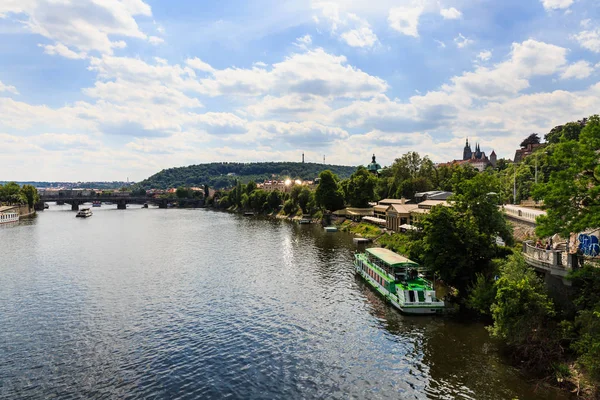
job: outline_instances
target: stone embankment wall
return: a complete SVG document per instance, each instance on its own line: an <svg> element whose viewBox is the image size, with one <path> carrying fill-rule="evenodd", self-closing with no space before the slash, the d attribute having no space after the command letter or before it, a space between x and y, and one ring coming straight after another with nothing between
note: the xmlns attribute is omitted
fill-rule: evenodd
<svg viewBox="0 0 600 400"><path fill-rule="evenodd" d="M33 208L31 208L27 205L22 205L20 206L19 207L19 212L20 218L22 218L34 215L35 213L35 209Z"/></svg>

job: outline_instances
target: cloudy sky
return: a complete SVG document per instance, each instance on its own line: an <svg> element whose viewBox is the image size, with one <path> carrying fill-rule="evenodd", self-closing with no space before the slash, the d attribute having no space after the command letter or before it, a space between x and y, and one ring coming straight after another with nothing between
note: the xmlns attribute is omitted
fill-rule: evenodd
<svg viewBox="0 0 600 400"><path fill-rule="evenodd" d="M413 149L439 163L461 157L466 136L485 150L511 159L520 141L532 132L546 133L552 126L600 112L600 3L595 0L237 0L206 1L182 0L0 0L0 180L140 180L164 168L214 161L299 161L303 151L309 161L350 165L367 164L373 152L384 166Z"/></svg>

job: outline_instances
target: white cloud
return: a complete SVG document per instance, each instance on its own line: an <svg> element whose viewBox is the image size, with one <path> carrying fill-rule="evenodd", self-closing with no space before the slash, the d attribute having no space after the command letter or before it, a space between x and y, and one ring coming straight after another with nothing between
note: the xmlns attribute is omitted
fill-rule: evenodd
<svg viewBox="0 0 600 400"><path fill-rule="evenodd" d="M57 43L54 45L37 45L44 48L44 53L51 55L59 55L66 58L73 59L85 59L87 56L87 54L83 52L78 53L71 50L67 47L61 43Z"/></svg>
<svg viewBox="0 0 600 400"><path fill-rule="evenodd" d="M457 19L461 18L462 14L460 11L453 7L446 9L441 8L440 13L444 19Z"/></svg>
<svg viewBox="0 0 600 400"><path fill-rule="evenodd" d="M561 79L569 79L573 78L578 79L582 79L586 78L590 76L594 70L594 67L591 66L589 62L582 60L568 66L561 75Z"/></svg>
<svg viewBox="0 0 600 400"><path fill-rule="evenodd" d="M482 61L488 61L492 56L492 52L488 50L483 50L485 51L481 51L477 56L477 60L478 59Z"/></svg>
<svg viewBox="0 0 600 400"><path fill-rule="evenodd" d="M405 35L415 37L419 37L418 28L419 20L424 11L424 6L413 6L411 7L397 7L390 10L388 17L388 22L391 28Z"/></svg>
<svg viewBox="0 0 600 400"><path fill-rule="evenodd" d="M158 45L164 43L164 39L161 38L156 36L151 36L148 38L148 42L153 45Z"/></svg>
<svg viewBox="0 0 600 400"><path fill-rule="evenodd" d="M600 53L600 28L595 30L589 30L583 31L573 36L579 43L581 47L596 53Z"/></svg>
<svg viewBox="0 0 600 400"><path fill-rule="evenodd" d="M77 49L82 52L96 51L108 54L112 54L114 48L124 48L124 42L120 41L113 42L109 36L121 36L144 39L148 37L139 28L135 19L136 16L148 17L152 15L150 6L141 0L80 0L71 2L66 0L47 1L41 0L26 0L20 1L11 0L0 3L0 17L7 18L13 15L31 32L53 40L69 48Z"/></svg>
<svg viewBox="0 0 600 400"><path fill-rule="evenodd" d="M378 41L377 37L369 27L362 27L362 28L350 30L341 34L341 38L349 45L353 47L372 47Z"/></svg>
<svg viewBox="0 0 600 400"><path fill-rule="evenodd" d="M543 6L546 10L551 10L564 9L568 8L573 4L574 0L539 0L542 2Z"/></svg>
<svg viewBox="0 0 600 400"><path fill-rule="evenodd" d="M187 59L185 64L192 68L199 71L208 72L212 73L215 69L208 64L204 62L198 58L195 58L191 59Z"/></svg>
<svg viewBox="0 0 600 400"><path fill-rule="evenodd" d="M249 69L229 68L222 70L214 70L211 77L200 80L200 90L204 93L212 96L227 95L238 95L245 96L291 94L310 95L325 97L336 97L359 98L372 96L387 90L386 82L347 64L346 57L332 55L319 48L288 56L284 61L272 65L272 69L256 68Z"/></svg>
<svg viewBox="0 0 600 400"><path fill-rule="evenodd" d="M347 44L352 47L356 47L367 48L372 47L378 43L378 37L374 32L366 19L360 17L354 13L346 11L337 3L333 2L322 2L318 1L313 3L313 8L320 12L322 18L316 17L314 22L319 23L323 21L327 22L330 30L332 34L337 36Z"/></svg>
<svg viewBox="0 0 600 400"><path fill-rule="evenodd" d="M0 81L0 92L9 92L15 94L20 94L14 86L7 85Z"/></svg>
<svg viewBox="0 0 600 400"><path fill-rule="evenodd" d="M442 41L438 40L434 40L437 44L438 42L438 46L441 48L446 48L446 44Z"/></svg>
<svg viewBox="0 0 600 400"><path fill-rule="evenodd" d="M460 33L459 34L454 40L455 43L458 48L463 48L470 45L474 43L474 40L470 39L467 38Z"/></svg>
<svg viewBox="0 0 600 400"><path fill-rule="evenodd" d="M312 43L312 39L311 35L307 34L303 36L296 39L296 43L297 42L306 46L310 46Z"/></svg>

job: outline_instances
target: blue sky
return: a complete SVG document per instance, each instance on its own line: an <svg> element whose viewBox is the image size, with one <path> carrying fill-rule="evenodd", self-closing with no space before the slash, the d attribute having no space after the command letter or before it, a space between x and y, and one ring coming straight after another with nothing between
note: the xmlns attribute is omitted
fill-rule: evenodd
<svg viewBox="0 0 600 400"><path fill-rule="evenodd" d="M417 151L438 163L461 157L465 138L481 143L482 150L510 159L521 140L534 131L543 135L556 125L597 113L600 105L600 4L591 0L361 0L222 1L218 2L139 0L0 0L0 180L140 180L164 168L214 161L298 161L304 151L307 160L353 165L368 163L373 152L385 166L408 151Z"/></svg>

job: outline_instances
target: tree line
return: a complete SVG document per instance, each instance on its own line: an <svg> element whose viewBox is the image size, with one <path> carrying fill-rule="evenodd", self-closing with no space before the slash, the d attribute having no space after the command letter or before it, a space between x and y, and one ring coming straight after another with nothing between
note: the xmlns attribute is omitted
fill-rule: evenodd
<svg viewBox="0 0 600 400"><path fill-rule="evenodd" d="M163 170L138 183L140 187L147 189L165 189L182 186L187 187L201 187L206 184L215 189L232 188L239 179L243 184L252 181L256 182L266 180L291 178L289 179L313 180L321 171L328 169L343 177L347 177L354 171L355 167L348 166L328 165L313 163L285 162L229 163L224 162L220 163L207 163Z"/></svg>
<svg viewBox="0 0 600 400"><path fill-rule="evenodd" d="M33 185L25 185L21 186L15 182L9 182L4 185L0 184L0 203L4 203L10 205L23 205L27 204L31 209L40 199L37 190Z"/></svg>

